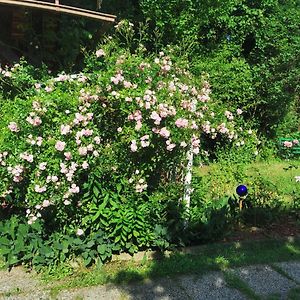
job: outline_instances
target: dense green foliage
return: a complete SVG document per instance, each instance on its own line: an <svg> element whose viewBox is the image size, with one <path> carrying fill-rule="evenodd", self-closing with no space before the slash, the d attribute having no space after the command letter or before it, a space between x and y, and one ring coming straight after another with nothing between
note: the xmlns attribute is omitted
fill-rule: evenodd
<svg viewBox="0 0 300 300"><path fill-rule="evenodd" d="M148 34L144 43L148 50L155 51L168 44L180 46L182 54L189 57L192 71L198 76L204 71L209 73L214 95L225 103L247 109L248 117L263 134L270 137L298 130L299 122L299 99L296 95L299 89L300 35L299 23L300 15L300 5L298 0L267 0L259 1L245 0L241 1L233 0L220 1L202 0L168 1L158 0L122 1L116 0L108 2L103 1L102 11L116 14L119 18L128 18L132 23L144 22L148 27ZM93 49L105 31L111 32L112 26L66 16L58 18L44 15L35 18L36 22L28 24L26 40L31 41L29 48L35 59L45 62L54 69L81 70L85 49ZM71 4L95 9L95 1L84 2L77 0ZM42 24L43 28L43 32L39 32Z"/></svg>
<svg viewBox="0 0 300 300"><path fill-rule="evenodd" d="M58 22L45 18L50 27L41 34L34 32L34 26L28 30L37 56L55 70L65 70L54 76L44 67L37 70L23 61L12 66L0 68L0 217L0 252L9 266L27 262L36 266L52 265L81 256L85 265L109 260L113 253L128 252L132 254L140 249L162 249L216 239L239 222L256 226L273 220L288 209L294 211L299 209L299 185L284 198L273 184L258 174L251 176L245 172L245 164L259 158L274 156L277 148L265 137L276 136L292 137L294 145L299 145L299 100L296 93L299 86L299 4L295 1L190 1L154 1L142 0L133 2L115 2L115 11L122 8L122 13L134 23L124 20L117 24L112 37L104 38L101 46L91 52L81 46L93 49L97 41L91 38L96 31L93 23L62 17ZM194 177L190 208L183 200L187 152L193 153L198 164L215 160L220 164L208 176ZM249 186L250 195L245 202L243 213L238 210L239 200L232 189L226 189L229 183L234 186L243 182ZM53 45L59 50L55 52L47 51L45 45ZM57 28L63 28L60 34L56 35ZM81 72L69 75L70 70ZM105 9L112 9L111 2Z"/></svg>
<svg viewBox="0 0 300 300"><path fill-rule="evenodd" d="M222 102L210 98L210 87L206 77L193 76L187 69L189 63L178 55L179 48L168 47L157 55L147 52L136 37L135 28L128 22L124 21L118 24L115 39L109 39L96 51L86 56L83 73L70 75L63 73L54 76L36 71L24 62L1 70L2 88L1 92L0 179L1 215L9 220L2 222L3 229L1 250L9 265L29 261L36 265L59 262L81 254L86 265L95 261L104 262L114 253L125 252L133 253L140 249L153 248L165 249L191 240L186 223L191 216L183 200L187 152L203 158L214 154L214 149L223 146L236 147L237 156L247 151L249 159L256 157L258 140L255 131L248 128L243 119L243 111L239 109L228 111ZM25 240L19 235L19 229L28 233ZM37 232L29 227L34 224L40 224ZM34 259L27 255L28 251L35 253ZM196 216L197 223L205 222ZM13 254L9 249L14 248Z"/></svg>
<svg viewBox="0 0 300 300"><path fill-rule="evenodd" d="M240 1L233 0L219 1L155 1L141 0L141 6L146 18L150 18L152 22L163 34L162 40L167 43L191 44L193 50L188 50L199 74L204 70L210 72L213 89L217 96L228 103L236 102L248 108L249 118L254 119L263 132L268 134L276 132L277 128L288 112L294 115L298 113L294 108L296 92L299 88L300 48L300 30L299 26L300 12L300 1L284 1L274 0L252 1L248 0ZM299 123L289 120L285 120L286 126L285 133L291 130L297 131Z"/></svg>

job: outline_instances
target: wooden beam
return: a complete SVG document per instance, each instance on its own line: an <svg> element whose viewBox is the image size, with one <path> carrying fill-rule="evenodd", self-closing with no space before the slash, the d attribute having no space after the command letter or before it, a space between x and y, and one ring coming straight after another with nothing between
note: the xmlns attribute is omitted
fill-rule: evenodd
<svg viewBox="0 0 300 300"><path fill-rule="evenodd" d="M26 7L34 9L39 9L44 10L73 15L75 16L84 17L100 21L115 22L116 16L93 11L80 8L58 4L56 4L60 2L57 0L55 0L55 3L51 3L42 1L30 0L0 0L0 4Z"/></svg>

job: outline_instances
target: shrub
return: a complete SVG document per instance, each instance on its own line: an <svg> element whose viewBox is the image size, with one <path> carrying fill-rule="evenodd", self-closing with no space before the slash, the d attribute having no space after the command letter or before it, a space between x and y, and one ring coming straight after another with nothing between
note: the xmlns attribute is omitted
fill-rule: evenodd
<svg viewBox="0 0 300 300"><path fill-rule="evenodd" d="M79 251L88 264L100 254L100 259L104 260L114 251L127 251L132 253L140 249L152 247L166 247L171 244L181 242L178 233L182 231L186 217L182 197L187 152L206 156L205 146L208 142L236 144L242 149L246 146L246 140L257 143L255 132L246 129L242 117L242 110L230 111L217 101L211 101L209 84L205 77L201 78L189 74L187 63L176 58L176 50L169 47L157 55L149 55L141 45L135 40L131 24L123 20L116 29L121 39L109 39L97 51L86 58L86 67L83 73L75 75L60 74L38 83L33 83L27 95L19 94L12 100L3 104L4 120L1 124L0 153L0 192L3 210L9 210L25 216L29 225L41 222L48 245L54 245L55 240L61 243L69 243L73 253L77 253L73 245L79 239L71 240L67 237L76 235L88 242L89 250ZM124 48L124 44L138 46L137 50ZM99 239L93 238L100 233Z"/></svg>

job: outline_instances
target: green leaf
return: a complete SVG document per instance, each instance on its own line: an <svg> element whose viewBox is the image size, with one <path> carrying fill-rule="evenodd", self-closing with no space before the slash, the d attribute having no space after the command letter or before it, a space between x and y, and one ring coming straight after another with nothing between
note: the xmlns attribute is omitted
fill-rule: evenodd
<svg viewBox="0 0 300 300"><path fill-rule="evenodd" d="M104 254L106 252L107 248L108 247L104 244L101 245L100 244L97 248L97 250L100 254Z"/></svg>

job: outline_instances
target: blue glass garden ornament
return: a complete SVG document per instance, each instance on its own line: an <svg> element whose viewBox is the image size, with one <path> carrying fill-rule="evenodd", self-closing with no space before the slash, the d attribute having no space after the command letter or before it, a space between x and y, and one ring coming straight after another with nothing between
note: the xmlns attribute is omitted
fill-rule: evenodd
<svg viewBox="0 0 300 300"><path fill-rule="evenodd" d="M246 196L248 192L248 190L246 186L244 185L239 185L236 189L236 193L241 197Z"/></svg>

